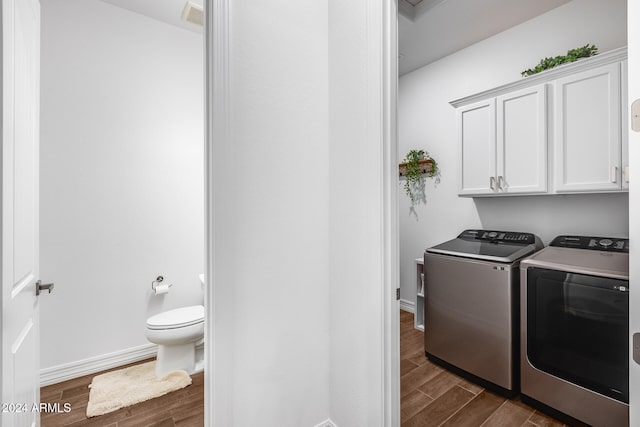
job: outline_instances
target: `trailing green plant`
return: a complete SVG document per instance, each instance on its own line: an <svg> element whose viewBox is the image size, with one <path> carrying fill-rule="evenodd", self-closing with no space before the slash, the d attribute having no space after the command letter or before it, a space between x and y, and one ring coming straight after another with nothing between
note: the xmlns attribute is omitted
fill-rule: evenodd
<svg viewBox="0 0 640 427"><path fill-rule="evenodd" d="M416 192L424 192L424 178L427 177L431 178L439 176L439 170L438 163L424 150L410 150L405 157L403 161L406 164L404 174L405 177L404 188L407 195L410 199L413 205L416 201ZM419 160L427 159L431 161L431 167L425 174Z"/></svg>
<svg viewBox="0 0 640 427"><path fill-rule="evenodd" d="M558 56L551 58L546 57L540 60L539 64L532 69L528 69L521 72L522 77L530 76L565 63L574 62L581 58L584 58L597 55L598 48L594 45L587 44L585 46L569 50L565 56Z"/></svg>

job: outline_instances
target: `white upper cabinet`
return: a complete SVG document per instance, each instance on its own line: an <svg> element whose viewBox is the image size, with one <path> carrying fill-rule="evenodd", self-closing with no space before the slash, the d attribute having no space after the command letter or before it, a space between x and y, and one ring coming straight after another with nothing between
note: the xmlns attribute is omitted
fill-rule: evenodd
<svg viewBox="0 0 640 427"><path fill-rule="evenodd" d="M460 196L497 196L532 194L629 191L626 84L626 48L621 48L572 63L563 65L523 79L451 102L456 109L460 151Z"/></svg>
<svg viewBox="0 0 640 427"><path fill-rule="evenodd" d="M497 97L497 168L496 173L497 191L507 194L542 193L547 191L547 130L546 85L543 84Z"/></svg>
<svg viewBox="0 0 640 427"><path fill-rule="evenodd" d="M491 99L460 108L457 112L460 125L458 129L461 146L461 176L460 180L461 184L460 195L472 195L493 193L496 189L495 172L496 162L495 99Z"/></svg>
<svg viewBox="0 0 640 427"><path fill-rule="evenodd" d="M554 137L555 151L555 189L559 192L572 192L617 190L622 188L622 177L621 110L620 63L614 63L559 79L555 83L555 133Z"/></svg>
<svg viewBox="0 0 640 427"><path fill-rule="evenodd" d="M622 189L628 191L629 187L629 137L629 121L630 115L628 109L628 91L625 89L628 87L627 60L621 61L621 107L622 105L621 114L622 121L621 126L622 131L621 138L621 170L622 174L621 179L621 183Z"/></svg>
<svg viewBox="0 0 640 427"><path fill-rule="evenodd" d="M516 194L543 192L547 190L546 156L547 152L545 84L521 90L459 108L458 115L462 164L460 165L461 177L460 195L483 195Z"/></svg>

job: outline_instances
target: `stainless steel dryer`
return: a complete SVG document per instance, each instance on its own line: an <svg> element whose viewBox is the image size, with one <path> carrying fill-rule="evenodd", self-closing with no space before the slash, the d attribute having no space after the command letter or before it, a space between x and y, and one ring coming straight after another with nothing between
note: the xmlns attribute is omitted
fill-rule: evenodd
<svg viewBox="0 0 640 427"><path fill-rule="evenodd" d="M503 395L511 396L518 393L519 289L519 260L542 248L542 241L536 236L529 233L483 230L466 230L456 238L426 250L424 257L425 281L425 353L429 359L451 370Z"/></svg>
<svg viewBox="0 0 640 427"><path fill-rule="evenodd" d="M577 236L559 236L552 241L549 247L521 261L521 386L522 400L559 418L564 414L593 426L628 426L629 372L629 325L628 321L629 301L629 248L627 239Z"/></svg>

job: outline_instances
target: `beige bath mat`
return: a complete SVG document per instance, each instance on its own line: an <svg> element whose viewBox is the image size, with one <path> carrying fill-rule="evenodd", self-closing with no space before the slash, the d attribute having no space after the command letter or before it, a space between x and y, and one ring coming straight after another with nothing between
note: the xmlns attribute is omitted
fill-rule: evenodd
<svg viewBox="0 0 640 427"><path fill-rule="evenodd" d="M99 375L93 378L90 389L89 401L87 407L87 417L92 417L112 412L118 409L151 399L185 387L193 382L191 378L185 371L175 371L158 380L155 375L155 361L145 363Z"/></svg>

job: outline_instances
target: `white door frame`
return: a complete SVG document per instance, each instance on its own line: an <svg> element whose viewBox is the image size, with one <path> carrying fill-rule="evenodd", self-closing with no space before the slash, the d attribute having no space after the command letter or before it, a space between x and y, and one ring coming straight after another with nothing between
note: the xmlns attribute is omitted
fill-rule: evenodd
<svg viewBox="0 0 640 427"><path fill-rule="evenodd" d="M640 332L640 288L636 288L640 283L640 251L637 245L640 240L640 190L637 186L640 182L637 178L640 167L640 133L631 129L630 122L628 126L629 152L629 166L632 179L636 179L636 187L632 184L629 185L629 219L630 259L629 268L630 279L629 308L630 356L629 388L630 396L630 426L640 425L640 366L633 361L633 334ZM627 0L628 44L628 102L629 106L634 100L640 99L640 80L636 77L640 71L640 30L637 26L637 20L640 16L640 0Z"/></svg>
<svg viewBox="0 0 640 427"><path fill-rule="evenodd" d="M215 214L213 191L215 187L213 170L218 159L214 156L213 144L224 145L229 141L230 116L229 93L230 80L229 71L229 38L230 0L204 0L204 32L205 36L204 51L205 75L205 248L205 353L205 425L217 427L214 419L229 419L233 416L226 411L231 411L233 390L229 388L228 393L218 392L218 384L232 384L231 372L220 372L217 358L224 358L223 352L215 346L223 341L220 336L225 334L223 325L217 326L215 302L230 295L224 295L215 278L215 260L216 262L214 219ZM222 416L220 412L227 412L226 416Z"/></svg>
<svg viewBox="0 0 640 427"><path fill-rule="evenodd" d="M232 385L232 373L216 370L219 361L229 356L215 347L226 341L231 331L218 321L225 318L221 315L216 318L216 311L234 305L226 299L224 306L220 301L231 296L221 284L223 279L215 276L215 264L221 255L216 249L214 235L221 230L214 230L214 216L226 215L213 207L214 169L217 162L225 162L219 158L226 150L230 134L229 56L230 36L230 0L205 0L205 210L206 234L205 267L207 284L205 292L206 312L205 342L207 351L205 375L205 425L214 425L214 419L232 420L232 408L233 392L230 388L225 391L218 389L219 384ZM380 259L383 281L382 287L383 297L381 332L384 345L380 348L382 364L380 383L383 389L378 391L383 398L380 424L386 427L400 426L400 400L399 303L396 297L396 290L399 286L399 244L397 150L397 109L396 104L398 77L397 64L397 0L385 0L383 4L382 21L371 25L381 25L382 70L372 70L378 73L382 72L380 121L377 125L382 126L383 138L382 146L384 203L380 206L381 212L384 249ZM380 0L368 0L368 8L380 7ZM216 158L213 148L216 143Z"/></svg>
<svg viewBox="0 0 640 427"><path fill-rule="evenodd" d="M384 300L384 352L382 356L384 376L384 398L383 407L385 412L384 427L399 427L401 419L400 412L400 308L399 293L400 289L399 266L399 207L398 192L399 178L397 166L399 162L398 155L398 114L397 101L399 77L398 66L398 0L389 0L384 3L383 20L383 55L384 71L382 76L383 82L383 116L382 121L384 126L383 157L384 202L382 215L385 239L383 264L384 278L383 292L386 297Z"/></svg>

